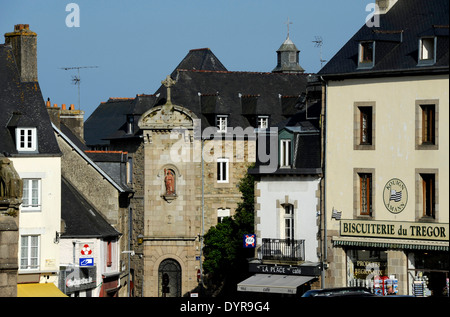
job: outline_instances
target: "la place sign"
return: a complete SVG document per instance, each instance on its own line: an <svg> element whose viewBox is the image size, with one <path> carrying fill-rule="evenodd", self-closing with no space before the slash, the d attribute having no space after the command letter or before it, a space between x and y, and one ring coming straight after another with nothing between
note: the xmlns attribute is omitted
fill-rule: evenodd
<svg viewBox="0 0 450 317"><path fill-rule="evenodd" d="M419 240L424 240L449 241L449 225L440 223L429 223L407 222L379 221L349 220L341 220L340 227L340 236L356 236L367 237L390 238L410 239Z"/></svg>

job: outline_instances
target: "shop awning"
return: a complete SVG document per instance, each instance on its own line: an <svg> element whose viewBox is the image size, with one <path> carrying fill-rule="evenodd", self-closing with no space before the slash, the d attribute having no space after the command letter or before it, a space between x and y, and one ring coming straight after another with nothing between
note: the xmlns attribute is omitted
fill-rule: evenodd
<svg viewBox="0 0 450 317"><path fill-rule="evenodd" d="M449 251L449 242L437 241L410 240L402 239L391 239L371 238L349 237L332 237L333 246L344 246L363 247L386 248L395 249L418 250Z"/></svg>
<svg viewBox="0 0 450 317"><path fill-rule="evenodd" d="M255 292L269 293L292 294L296 294L297 290L297 287L312 280L317 277L311 276L295 276L291 275L261 274L256 274L251 277L239 283L237 286L238 291Z"/></svg>
<svg viewBox="0 0 450 317"><path fill-rule="evenodd" d="M62 292L52 283L33 283L29 284L17 284L17 297L69 297Z"/></svg>

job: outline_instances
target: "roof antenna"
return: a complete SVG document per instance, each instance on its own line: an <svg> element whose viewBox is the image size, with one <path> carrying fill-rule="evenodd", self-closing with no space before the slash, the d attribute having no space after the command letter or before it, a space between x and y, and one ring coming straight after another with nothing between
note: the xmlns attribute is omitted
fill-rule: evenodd
<svg viewBox="0 0 450 317"><path fill-rule="evenodd" d="M80 96L80 90L81 80L80 73L80 69L85 68L98 68L98 66L84 66L80 67L62 67L59 69L68 70L76 69L78 73L78 75L76 75L72 76L72 82L73 84L78 86L78 106L79 110L81 109Z"/></svg>
<svg viewBox="0 0 450 317"><path fill-rule="evenodd" d="M327 61L322 58L322 51L323 41L321 36L315 36L315 40L311 42L315 43L315 47L319 47L320 49L320 58L321 68L323 67L323 63Z"/></svg>

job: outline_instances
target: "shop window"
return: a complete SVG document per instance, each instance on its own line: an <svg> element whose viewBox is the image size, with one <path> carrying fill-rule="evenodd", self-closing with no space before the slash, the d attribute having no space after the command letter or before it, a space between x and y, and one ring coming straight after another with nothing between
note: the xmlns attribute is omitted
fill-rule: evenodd
<svg viewBox="0 0 450 317"><path fill-rule="evenodd" d="M374 279L381 276L385 276L387 273L387 254L385 251L375 250L365 250L353 249L347 251L347 276L348 286L361 286L369 288L373 288L374 284Z"/></svg>

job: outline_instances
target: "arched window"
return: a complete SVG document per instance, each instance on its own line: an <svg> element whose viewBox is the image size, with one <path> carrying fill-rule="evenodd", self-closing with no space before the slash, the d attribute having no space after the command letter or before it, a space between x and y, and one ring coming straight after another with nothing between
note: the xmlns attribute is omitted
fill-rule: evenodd
<svg viewBox="0 0 450 317"><path fill-rule="evenodd" d="M166 259L159 264L158 275L158 297L181 297L181 267L178 262L172 259Z"/></svg>

